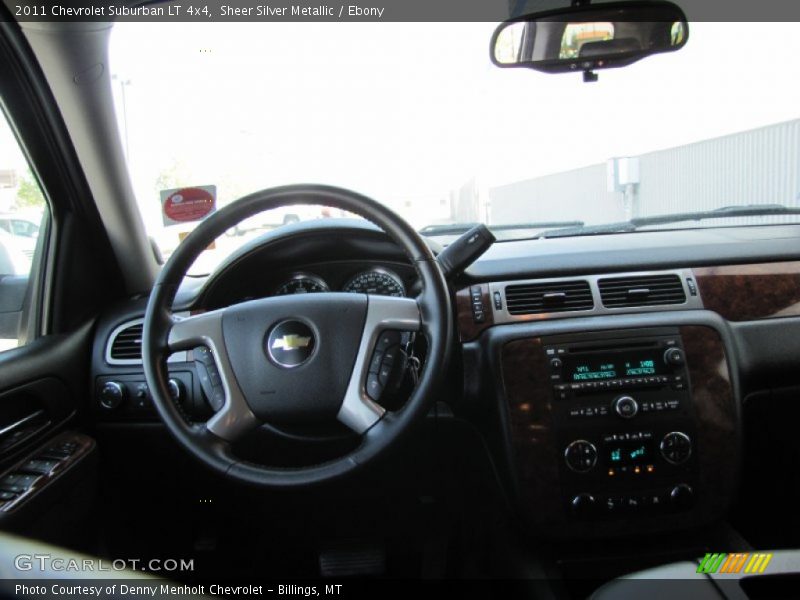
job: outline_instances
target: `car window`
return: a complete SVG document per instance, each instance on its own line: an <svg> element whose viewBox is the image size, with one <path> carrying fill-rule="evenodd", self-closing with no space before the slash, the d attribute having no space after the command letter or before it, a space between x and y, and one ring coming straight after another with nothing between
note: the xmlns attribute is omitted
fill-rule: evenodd
<svg viewBox="0 0 800 600"><path fill-rule="evenodd" d="M47 205L40 186L5 115L0 112L0 352L19 346L28 340L27 326L31 303L29 291L32 271L40 258L39 230L47 212Z"/></svg>
<svg viewBox="0 0 800 600"><path fill-rule="evenodd" d="M176 244L178 226L164 227L158 193L170 187L216 185L219 206L251 192L271 186L310 181L344 186L377 199L428 235L445 225L487 224L499 239L534 237L549 229L547 223L579 222L595 227L641 218L757 205L783 205L795 211L800 207L799 168L800 88L775 59L800 53L797 23L691 23L691 33L677 25L670 33L675 42L687 41L681 51L657 55L622 69L605 69L596 83L584 83L580 73L556 76L522 69L500 69L491 63L487 46L497 23L383 23L374 27L356 23L259 23L246 30L234 23L216 23L211 32L201 23L119 23L114 24L110 45L110 65L120 133L124 141L133 186L145 225L166 256ZM623 30L610 21L571 24L564 33L559 52L565 57L578 56L585 45L625 39ZM650 226L672 228L775 224L800 221L798 214L753 214L744 217L724 211L712 218ZM204 91L190 102L164 102L165 89L176 96L199 87ZM218 244L213 252L225 256L235 236ZM284 218L265 221L264 229L282 225Z"/></svg>

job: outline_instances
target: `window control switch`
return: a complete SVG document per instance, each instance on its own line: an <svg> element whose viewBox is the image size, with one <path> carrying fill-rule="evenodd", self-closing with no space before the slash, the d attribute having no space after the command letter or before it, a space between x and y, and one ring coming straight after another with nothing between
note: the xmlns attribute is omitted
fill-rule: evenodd
<svg viewBox="0 0 800 600"><path fill-rule="evenodd" d="M38 459L31 459L24 464L19 468L21 472L37 475L49 475L61 461L54 460Z"/></svg>

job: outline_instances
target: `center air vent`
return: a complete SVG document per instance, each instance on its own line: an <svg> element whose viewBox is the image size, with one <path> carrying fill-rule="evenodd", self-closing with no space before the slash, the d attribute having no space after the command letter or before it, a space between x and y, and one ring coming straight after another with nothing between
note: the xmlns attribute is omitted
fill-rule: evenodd
<svg viewBox="0 0 800 600"><path fill-rule="evenodd" d="M589 283L583 280L543 283L510 285L505 288L507 312L512 315L521 315L589 310L595 306Z"/></svg>
<svg viewBox="0 0 800 600"><path fill-rule="evenodd" d="M142 333L142 323L140 322L128 326L118 330L111 341L111 347L109 355L112 360L129 361L127 360L141 361Z"/></svg>
<svg viewBox="0 0 800 600"><path fill-rule="evenodd" d="M680 277L674 274L661 275L605 278L598 281L602 304L608 308L655 306L659 305L682 304L686 302L686 296Z"/></svg>

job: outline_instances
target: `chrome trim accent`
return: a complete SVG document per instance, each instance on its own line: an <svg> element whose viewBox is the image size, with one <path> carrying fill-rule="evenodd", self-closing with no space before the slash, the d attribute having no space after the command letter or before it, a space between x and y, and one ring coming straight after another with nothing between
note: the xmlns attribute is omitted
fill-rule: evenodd
<svg viewBox="0 0 800 600"><path fill-rule="evenodd" d="M232 441L259 425L259 421L248 405L237 383L225 344L222 323L224 309L203 313L182 319L173 316L173 323L168 336L168 347L176 350L192 348L203 345L209 348L217 366L225 396L223 407L207 422L207 427L212 433L225 440Z"/></svg>
<svg viewBox="0 0 800 600"><path fill-rule="evenodd" d="M8 425L0 429L0 437L1 437L15 430L29 422L43 415L44 415L44 410L40 409L20 419L15 422Z"/></svg>
<svg viewBox="0 0 800 600"><path fill-rule="evenodd" d="M421 325L420 310L414 299L385 296L369 295L366 318L359 348L354 367L337 419L358 434L363 434L382 418L386 411L368 396L365 389L365 383L368 373L370 360L381 330L392 329L410 331L418 331Z"/></svg>
<svg viewBox="0 0 800 600"><path fill-rule="evenodd" d="M137 318L123 323L114 328L110 334L107 341L104 354L104 359L107 364L121 366L142 365L142 359L115 359L111 357L111 350L118 335L127 328L137 325L142 324L144 320L143 318ZM188 352L182 351L172 354L168 359L168 363L188 362ZM189 317L188 312L175 313L176 316Z"/></svg>
<svg viewBox="0 0 800 600"><path fill-rule="evenodd" d="M687 278L695 279L692 269L678 269L676 270L650 271L640 271L594 275L579 275L567 277L488 282L490 302L495 324L535 321L544 320L620 314L704 309L700 295L692 296L686 282ZM506 287L529 284L540 284L579 281L587 281L594 301L593 309L521 315L512 315L507 312ZM602 305L598 282L602 279L612 278L658 276L663 275L675 275L679 277L687 300L679 304L666 304L651 306L608 308ZM494 304L494 292L500 292L503 301L502 308L498 310Z"/></svg>

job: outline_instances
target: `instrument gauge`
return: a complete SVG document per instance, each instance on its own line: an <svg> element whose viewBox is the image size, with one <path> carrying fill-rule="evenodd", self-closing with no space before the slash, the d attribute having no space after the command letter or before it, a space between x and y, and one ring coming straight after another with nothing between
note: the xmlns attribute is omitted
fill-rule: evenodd
<svg viewBox="0 0 800 600"><path fill-rule="evenodd" d="M405 288L399 276L391 271L381 268L375 268L358 273L347 282L343 288L344 292L369 294L400 297L406 296Z"/></svg>
<svg viewBox="0 0 800 600"><path fill-rule="evenodd" d="M319 293L330 291L329 287L323 279L315 275L308 273L296 273L278 287L273 295L287 295L296 294Z"/></svg>

